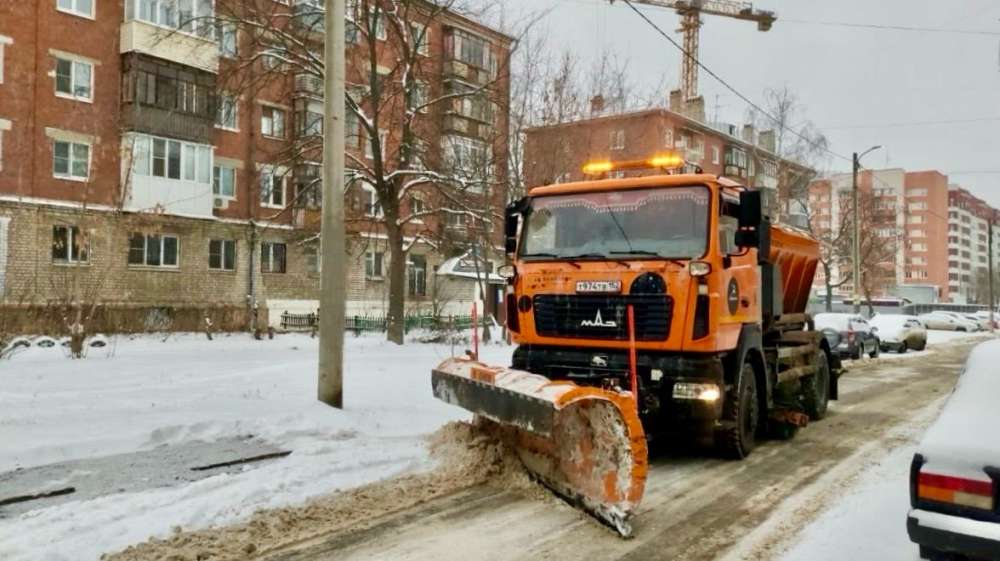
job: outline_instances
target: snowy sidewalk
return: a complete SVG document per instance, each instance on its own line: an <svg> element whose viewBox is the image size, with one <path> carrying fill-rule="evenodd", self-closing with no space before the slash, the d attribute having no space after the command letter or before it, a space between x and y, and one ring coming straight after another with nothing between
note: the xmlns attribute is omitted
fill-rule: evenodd
<svg viewBox="0 0 1000 561"><path fill-rule="evenodd" d="M161 337L117 338L113 347L93 349L86 360L70 361L59 348L26 350L0 365L0 472L70 460L99 457L200 440L208 441L252 435L294 453L287 458L245 467L240 473L218 475L192 483L135 493L119 493L83 502L75 500L0 521L0 559L86 561L155 535L166 535L175 526L196 527L233 522L261 509L299 503L311 497L430 467L423 437L449 420L465 418L464 412L435 400L430 393L430 369L453 352L450 346L412 343L402 347L385 343L379 336L346 339L345 411L334 410L316 401L317 340L299 334L257 342L244 335L222 336L211 342L198 335L177 335L164 342ZM484 360L508 363L510 346L485 346Z"/></svg>

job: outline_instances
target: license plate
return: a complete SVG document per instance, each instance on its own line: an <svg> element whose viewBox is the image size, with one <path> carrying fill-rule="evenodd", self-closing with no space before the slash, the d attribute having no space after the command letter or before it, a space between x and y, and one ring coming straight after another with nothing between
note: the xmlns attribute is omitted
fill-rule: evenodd
<svg viewBox="0 0 1000 561"><path fill-rule="evenodd" d="M617 293L621 291L622 284L620 280L609 280L607 281L578 281L576 285L576 291L579 293Z"/></svg>

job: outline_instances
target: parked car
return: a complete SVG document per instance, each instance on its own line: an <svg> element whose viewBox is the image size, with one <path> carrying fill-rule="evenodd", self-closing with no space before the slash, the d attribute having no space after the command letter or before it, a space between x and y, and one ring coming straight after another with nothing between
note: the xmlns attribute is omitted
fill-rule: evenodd
<svg viewBox="0 0 1000 561"><path fill-rule="evenodd" d="M927 344L927 330L916 316L907 315L879 314L872 318L869 323L877 329L881 350L886 351L893 350L900 353L904 353L910 349L919 351L925 349Z"/></svg>
<svg viewBox="0 0 1000 561"><path fill-rule="evenodd" d="M1000 440L985 435L983 431L1000 425L1000 408L996 407L996 399L1000 392L1000 376L996 376L996 366L1000 359L1000 341L994 340L977 345L970 354L957 385L938 418L926 432L912 460L910 472L910 509L907 520L909 539L919 545L920 556L925 559L980 559L1000 561Z"/></svg>
<svg viewBox="0 0 1000 561"><path fill-rule="evenodd" d="M843 358L859 359L866 353L872 358L877 358L880 351L880 343L877 334L877 329L873 329L866 319L857 314L843 313L819 313L814 318L816 330L823 332L831 348Z"/></svg>
<svg viewBox="0 0 1000 561"><path fill-rule="evenodd" d="M984 317L981 316L976 313L972 313L968 314L964 314L963 317L976 324L979 331L988 331L990 328L990 321L988 316Z"/></svg>
<svg viewBox="0 0 1000 561"><path fill-rule="evenodd" d="M986 325L986 329L995 328L997 327L997 323L1000 322L1000 313L994 313L991 321L991 316L990 311L986 310L980 310L973 314L978 320Z"/></svg>
<svg viewBox="0 0 1000 561"><path fill-rule="evenodd" d="M957 315L942 311L936 311L917 316L927 329L936 330L963 331L969 332L974 331L979 328L970 321Z"/></svg>

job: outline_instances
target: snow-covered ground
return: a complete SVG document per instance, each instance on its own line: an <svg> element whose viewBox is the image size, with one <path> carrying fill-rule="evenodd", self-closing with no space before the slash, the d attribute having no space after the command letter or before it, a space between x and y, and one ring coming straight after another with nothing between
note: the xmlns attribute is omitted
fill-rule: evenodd
<svg viewBox="0 0 1000 561"><path fill-rule="evenodd" d="M462 411L433 399L430 389L430 369L453 352L460 355L466 347L412 343L400 347L386 343L380 336L347 337L345 356L345 410L336 410L316 402L317 340L301 335L282 335L273 340L255 341L244 335L222 336L211 342L196 334L116 339L105 349L92 349L85 360L68 360L60 348L23 350L0 366L0 473L50 463L154 448L158 446L254 434L294 454L235 474L215 476L178 487L119 494L43 508L0 522L0 560L88 560L155 535L167 535L176 525L187 528L227 523L247 517L257 509L298 503L311 497L431 466L423 437L448 421L466 417ZM492 345L481 347L483 360L509 364L511 347Z"/></svg>

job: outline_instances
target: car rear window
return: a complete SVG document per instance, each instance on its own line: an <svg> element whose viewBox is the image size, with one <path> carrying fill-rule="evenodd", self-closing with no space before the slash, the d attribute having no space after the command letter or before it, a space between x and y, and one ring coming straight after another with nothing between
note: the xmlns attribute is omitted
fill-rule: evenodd
<svg viewBox="0 0 1000 561"><path fill-rule="evenodd" d="M814 318L815 324L817 330L828 329L833 329L837 331L848 331L848 321L850 316L846 315L824 314L819 314Z"/></svg>

